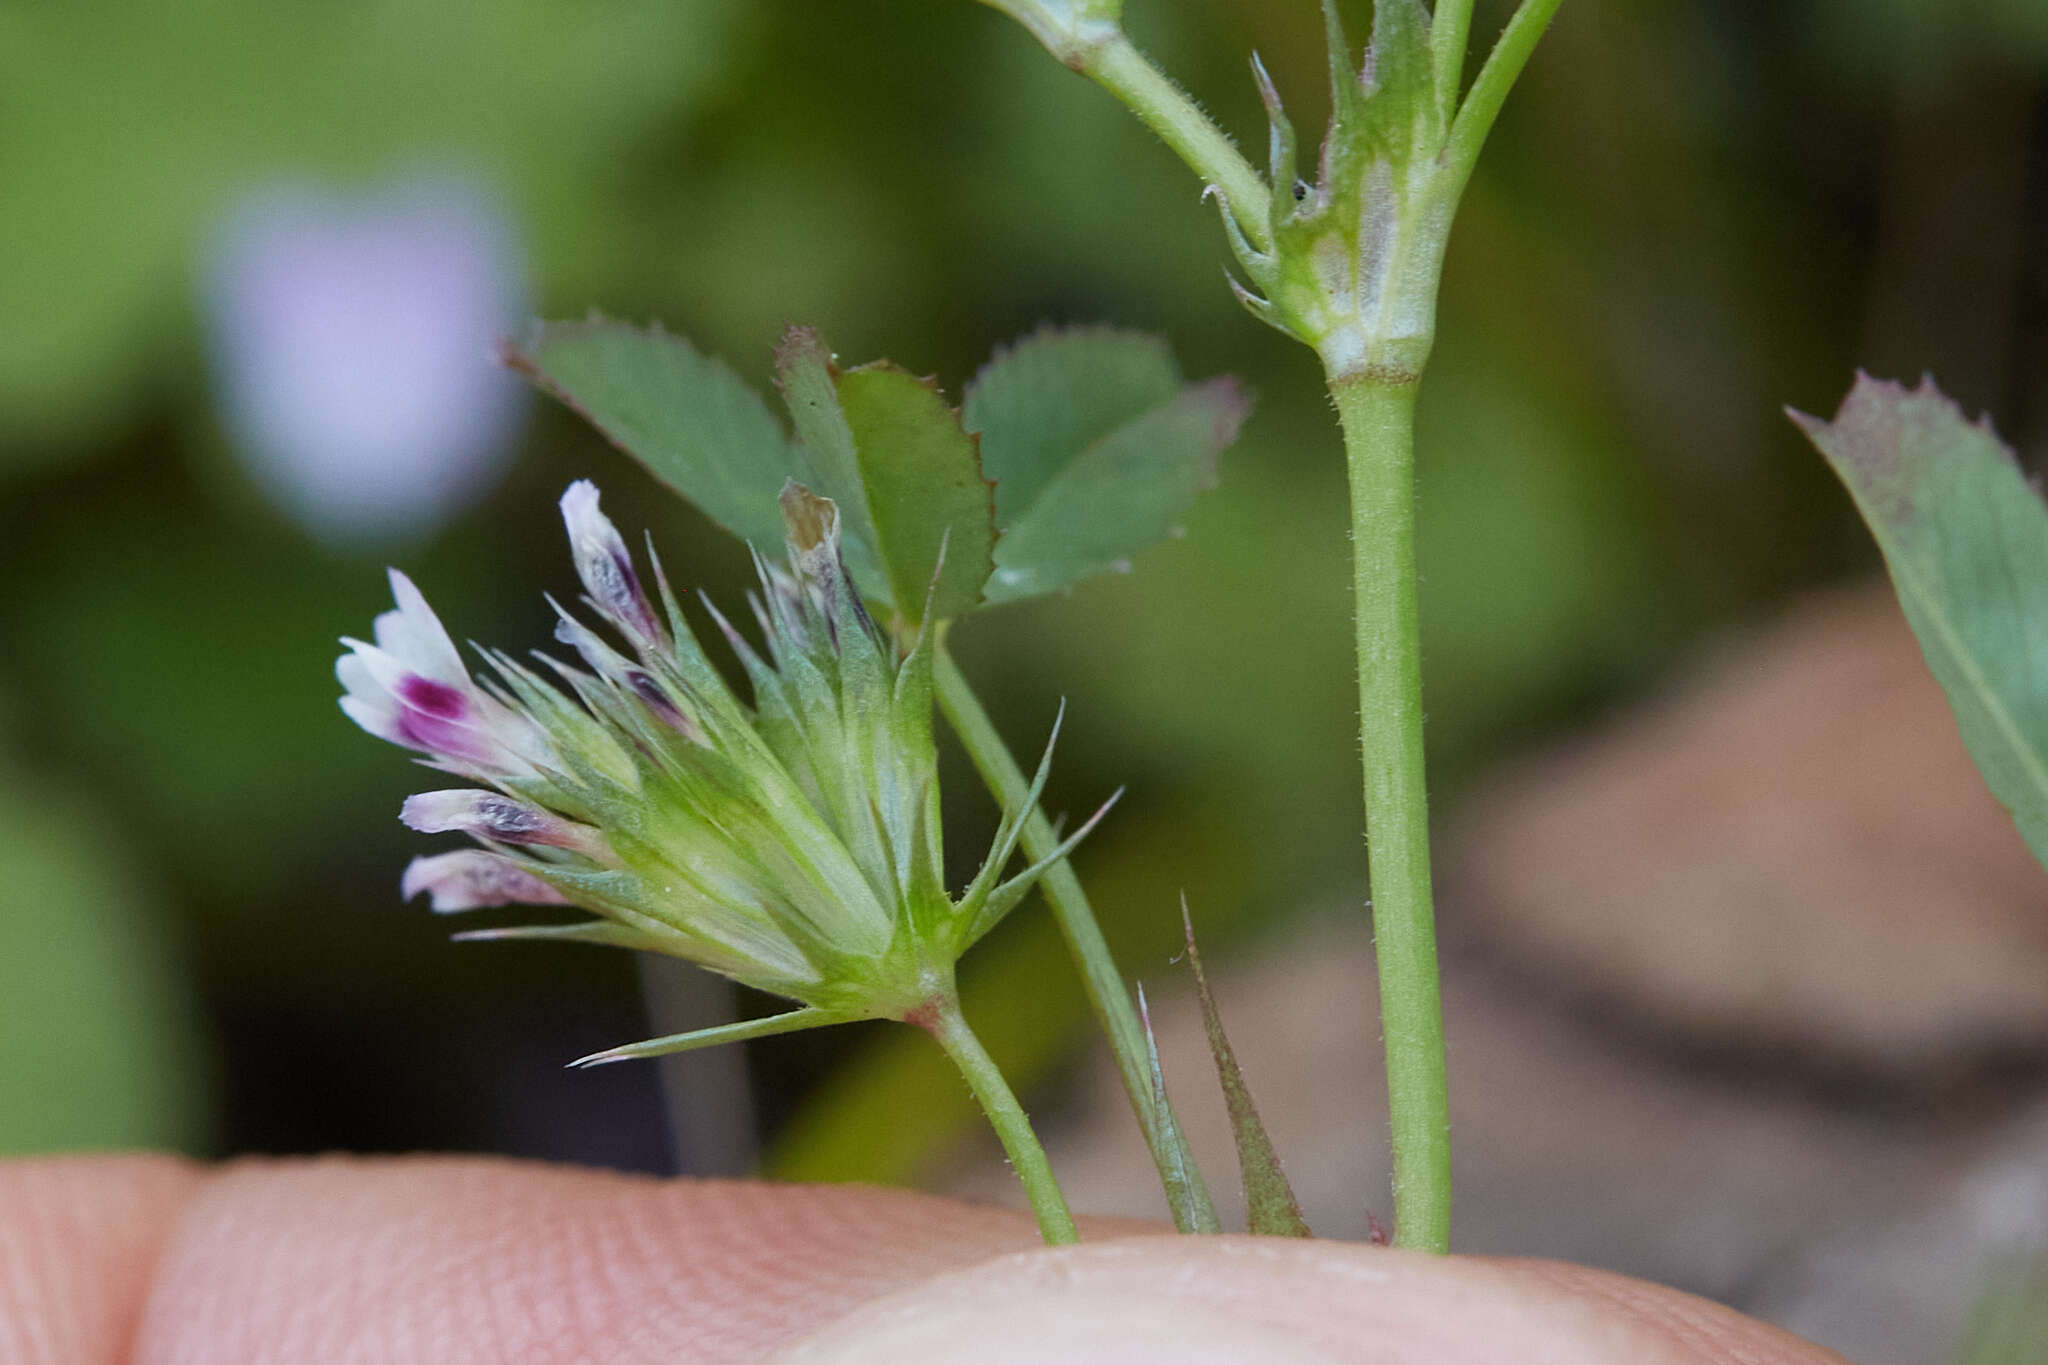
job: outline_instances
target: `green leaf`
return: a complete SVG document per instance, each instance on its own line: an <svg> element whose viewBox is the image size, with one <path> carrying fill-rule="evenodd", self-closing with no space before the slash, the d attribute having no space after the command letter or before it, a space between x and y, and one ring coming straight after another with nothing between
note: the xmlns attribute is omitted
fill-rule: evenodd
<svg viewBox="0 0 2048 1365"><path fill-rule="evenodd" d="M523 345L507 345L504 361L591 421L611 441L723 526L767 552L781 546L784 537L778 494L786 480L817 481L802 448L791 442L762 398L727 367L656 326L646 330L593 317L588 323L537 323Z"/></svg>
<svg viewBox="0 0 2048 1365"><path fill-rule="evenodd" d="M812 491L831 499L838 505L842 535L872 540L873 530L853 435L839 402L837 386L840 375L830 351L814 328L799 326L788 328L775 351L777 381L812 470Z"/></svg>
<svg viewBox="0 0 2048 1365"><path fill-rule="evenodd" d="M1096 441L1077 456L1018 521L1006 528L997 548L997 569L989 592L990 601L1007 601L1044 593L1102 571L1128 569L1131 552L1168 537L1194 496L1215 483L1216 457L1234 439L1247 405L1236 380L1222 377L1185 390L1165 404Z"/></svg>
<svg viewBox="0 0 2048 1365"><path fill-rule="evenodd" d="M991 358L968 387L963 412L967 427L982 434L981 452L987 473L998 482L995 493L999 526L1011 527L1074 456L1100 438L1170 400L1181 388L1183 378L1164 340L1151 335L1102 327L1044 329Z"/></svg>
<svg viewBox="0 0 2048 1365"><path fill-rule="evenodd" d="M1240 386L1227 376L1185 388L1170 353L1158 338L1103 328L1043 330L985 366L969 389L964 410L967 427L981 435L984 466L996 482L997 524L1003 529L987 594L990 603L1013 601L1055 590L1091 574L1126 566L1130 556L1168 535L1197 493L1214 484L1217 456L1235 437L1250 404Z"/></svg>
<svg viewBox="0 0 2048 1365"><path fill-rule="evenodd" d="M1255 1234L1300 1237L1312 1236L1273 1144L1259 1116L1225 1031L1200 959L1185 897L1182 906L1187 960L1194 978L1206 1034L1232 1123L1246 1195L1249 1231Z"/></svg>
<svg viewBox="0 0 2048 1365"><path fill-rule="evenodd" d="M2048 865L2048 508L1986 422L1971 423L1928 379L1916 391L1860 375L1832 423L1790 413L1840 475L1879 543L1902 605L1931 668L1947 694L1964 741L1994 795L2007 807L2036 857Z"/></svg>
<svg viewBox="0 0 2048 1365"><path fill-rule="evenodd" d="M1196 494L1217 482L1217 457L1236 437L1250 402L1229 376L1185 388L1172 355L1159 338L1102 327L1045 329L985 365L967 392L967 428L981 434L981 459L995 482L995 523L1004 533L995 544L995 577L989 579L988 602L1016 602L1128 564L1131 556L1170 534Z"/></svg>
<svg viewBox="0 0 2048 1365"><path fill-rule="evenodd" d="M889 600L912 625L929 613L935 620L955 616L979 604L992 570L996 531L991 486L983 474L977 439L962 428L958 412L947 404L935 385L884 361L840 374L836 388L846 424L852 434L878 556L889 590Z"/></svg>
<svg viewBox="0 0 2048 1365"><path fill-rule="evenodd" d="M525 345L507 348L506 361L592 421L613 441L720 523L760 547L780 544L775 495L789 478L832 498L841 508L847 566L864 593L917 624L929 593L935 618L954 617L984 602L1012 601L1055 590L1094 573L1126 567L1132 554L1169 535L1197 493L1214 483L1218 455L1236 436L1250 402L1229 376L1186 386L1167 347L1158 338L1101 327L1042 331L986 365L970 388L962 419L933 384L884 361L842 372L814 329L791 328L776 349L777 378L799 438L791 441L762 401L723 365L664 332L595 321L539 325Z"/></svg>
<svg viewBox="0 0 2048 1365"><path fill-rule="evenodd" d="M861 591L870 598L892 602L894 591L882 570L878 542L853 436L838 398L839 373L830 351L815 329L799 326L788 329L776 349L777 382L791 415L810 475L809 488L833 500L839 509L842 557Z"/></svg>

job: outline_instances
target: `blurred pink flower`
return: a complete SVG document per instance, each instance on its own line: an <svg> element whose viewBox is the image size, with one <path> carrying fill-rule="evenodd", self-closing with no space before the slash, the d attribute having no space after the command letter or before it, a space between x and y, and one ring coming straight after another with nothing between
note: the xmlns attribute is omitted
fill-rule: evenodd
<svg viewBox="0 0 2048 1365"><path fill-rule="evenodd" d="M457 180L416 180L378 193L349 195L300 187L270 188L245 202L212 244L205 301L218 399L234 448L255 481L297 524L329 541L375 540L424 534L487 490L510 454L523 406L523 390L490 358L496 339L515 328L523 313L519 253L505 216L485 192Z"/></svg>

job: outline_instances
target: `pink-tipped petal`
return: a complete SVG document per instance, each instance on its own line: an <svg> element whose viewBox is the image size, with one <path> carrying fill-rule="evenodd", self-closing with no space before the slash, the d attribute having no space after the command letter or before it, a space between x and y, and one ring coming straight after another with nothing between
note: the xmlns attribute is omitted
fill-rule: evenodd
<svg viewBox="0 0 2048 1365"><path fill-rule="evenodd" d="M409 901L422 892L428 893L433 911L447 913L511 904L567 905L561 893L507 857L478 850L463 850L413 859L400 882L402 898Z"/></svg>
<svg viewBox="0 0 2048 1365"><path fill-rule="evenodd" d="M343 639L352 652L337 661L336 675L348 693L342 708L370 734L430 755L444 765L475 776L529 776L550 756L546 734L525 713L490 696L466 675L436 676L413 667L413 660L421 656L416 633L409 634L411 617L389 612L380 621L379 635L393 647Z"/></svg>

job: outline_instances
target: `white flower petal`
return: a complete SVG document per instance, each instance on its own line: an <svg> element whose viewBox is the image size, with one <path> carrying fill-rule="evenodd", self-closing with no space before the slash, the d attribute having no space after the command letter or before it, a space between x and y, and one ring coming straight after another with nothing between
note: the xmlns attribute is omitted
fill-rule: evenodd
<svg viewBox="0 0 2048 1365"><path fill-rule="evenodd" d="M404 662L411 670L446 684L465 684L470 680L457 647L420 591L405 574L395 568L387 571L397 609L380 615L374 624L377 644Z"/></svg>
<svg viewBox="0 0 2048 1365"><path fill-rule="evenodd" d="M351 720L372 736L393 743L403 745L408 744L399 723L399 714L395 705L355 695L347 695L338 700L340 707Z"/></svg>

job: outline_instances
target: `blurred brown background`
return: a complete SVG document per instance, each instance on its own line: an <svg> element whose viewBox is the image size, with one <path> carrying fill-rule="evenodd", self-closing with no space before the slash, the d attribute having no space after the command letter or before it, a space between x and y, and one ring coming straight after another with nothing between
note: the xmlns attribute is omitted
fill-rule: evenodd
<svg viewBox="0 0 2048 1365"><path fill-rule="evenodd" d="M1133 791L1081 860L1127 968L1174 1004L1175 895L1189 891L1246 1053L1321 1229L1352 1234L1383 1196L1351 691L1341 458L1309 355L1243 316L1221 284L1227 251L1187 172L1111 101L968 0L542 0L107 4L0 8L0 942L0 1151L153 1143L206 1154L459 1147L662 1170L676 1161L654 1068L563 1073L560 1062L646 1030L632 961L579 948L457 947L395 884L416 841L392 817L419 774L339 716L331 658L383 603L382 565L402 564L462 636L516 650L548 642L542 594L571 581L552 506L569 478L596 477L622 527L652 527L672 574L728 599L744 585L744 554L568 417L483 364L491 340L532 314L659 318L762 382L775 334L806 320L853 360L886 355L957 388L992 348L1049 318L1162 330L1191 374L1242 373L1263 401L1183 537L1067 597L977 617L957 645L1014 744L1035 749L1062 695L1070 705L1052 805L1080 809L1120 782ZM1854 367L1939 380L2030 457L2048 436L2048 10L2033 0L1570 1L1508 107L1455 234L1420 433L1426 679L1443 871L1465 1245L1616 1264L1763 1311L1877 1361L1943 1358L2002 1256L2040 1235L2048 1141L2048 888L1974 782L1884 597L1867 589L1877 558L1827 471L1779 410L1831 411ZM966 1096L909 1034L843 1029L751 1051L762 1152L779 1173L945 1182L984 1192ZM1080 997L1044 917L1023 913L971 962L968 1005L1080 1164L1122 1117L1092 1075ZM1249 147L1264 141L1244 54L1260 49L1305 129L1321 122L1320 26L1310 4L1130 1L1129 27ZM948 811L955 851L981 846L994 814L956 761ZM1151 1207L1106 1135L1102 1182L1076 1177L1079 1202ZM685 1112L745 1112L715 1068L678 1098ZM1192 1109L1208 1083L1169 1029L1169 1064Z"/></svg>

